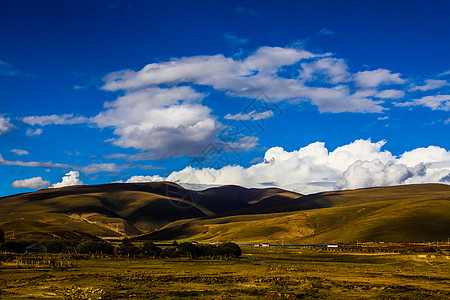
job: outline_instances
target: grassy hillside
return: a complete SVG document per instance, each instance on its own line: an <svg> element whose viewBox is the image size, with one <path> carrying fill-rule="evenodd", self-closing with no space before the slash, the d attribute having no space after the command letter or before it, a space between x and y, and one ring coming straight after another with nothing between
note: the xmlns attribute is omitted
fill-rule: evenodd
<svg viewBox="0 0 450 300"><path fill-rule="evenodd" d="M345 243L369 241L416 242L425 241L446 240L450 235L450 186L437 184L426 184L392 187L376 188L322 193L301 197L295 200L281 200L279 206L272 207L272 211L300 209L293 212L257 214L261 211L265 212L270 209L270 205L255 206L255 211L247 208L240 211L241 215L179 221L169 224L161 230L140 238L163 240L188 239L201 241L234 240L241 242L328 243ZM241 214L247 212L253 214Z"/></svg>
<svg viewBox="0 0 450 300"><path fill-rule="evenodd" d="M32 238L57 237L102 236L136 235L154 231L174 221L185 219L214 216L218 214L225 214L229 211L248 208L267 197L284 197L286 193L296 198L302 195L278 189L247 189L235 186L228 186L221 188L216 188L198 192L187 190L176 184L168 182L156 183L122 183L87 186L75 186L56 189L47 189L31 193L21 194L0 198L0 226L6 231L14 230L16 236Z"/></svg>

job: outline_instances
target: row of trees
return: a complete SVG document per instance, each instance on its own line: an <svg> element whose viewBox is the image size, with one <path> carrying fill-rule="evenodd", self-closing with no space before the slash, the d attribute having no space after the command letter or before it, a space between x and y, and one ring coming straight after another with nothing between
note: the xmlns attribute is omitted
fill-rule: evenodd
<svg viewBox="0 0 450 300"><path fill-rule="evenodd" d="M236 243L228 242L216 245L204 244L195 244L188 242L184 242L179 244L175 243L171 247L161 248L155 245L153 242L149 241L144 242L140 247L136 246L126 240L125 239L119 247L114 247L108 243L93 241L89 241L78 245L77 249L78 253L103 254L113 254L133 256L139 255L156 258L175 257L202 258L218 258L222 259L227 258L237 258L242 254L242 250Z"/></svg>
<svg viewBox="0 0 450 300"><path fill-rule="evenodd" d="M39 243L45 247L48 253L71 253L94 254L117 255L155 257L163 258L168 257L208 258L228 258L239 257L243 251L236 243L228 242L216 245L204 244L196 244L188 242L184 242L179 244L175 242L171 246L162 248L157 246L152 241L147 241L139 246L135 245L125 238L120 245L116 246L104 241L89 241L81 242L78 240L64 240L42 241ZM0 251L5 251L17 253L24 253L27 246L36 242L21 240L4 242L3 230L0 229Z"/></svg>

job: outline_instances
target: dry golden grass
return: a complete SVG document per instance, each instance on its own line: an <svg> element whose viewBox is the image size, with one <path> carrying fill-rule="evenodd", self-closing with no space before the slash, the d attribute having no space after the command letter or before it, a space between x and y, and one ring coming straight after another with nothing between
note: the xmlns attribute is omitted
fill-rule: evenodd
<svg viewBox="0 0 450 300"><path fill-rule="evenodd" d="M325 299L446 299L450 297L449 254L445 252L432 253L363 253L341 252L293 248L243 248L244 253L242 259L226 260L152 259L100 259L78 260L76 269L14 269L14 264L4 263L0 270L0 299L85 299L90 296L105 299L179 299L183 298L200 299Z"/></svg>

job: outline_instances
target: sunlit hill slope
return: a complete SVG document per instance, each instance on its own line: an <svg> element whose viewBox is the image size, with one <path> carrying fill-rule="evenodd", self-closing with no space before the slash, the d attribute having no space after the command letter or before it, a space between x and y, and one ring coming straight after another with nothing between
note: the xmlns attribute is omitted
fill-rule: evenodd
<svg viewBox="0 0 450 300"><path fill-rule="evenodd" d="M47 189L31 193L21 194L0 198L0 227L11 234L11 230L18 238L71 238L103 236L132 236L137 239L217 241L234 240L238 242L303 243L344 243L370 241L419 242L424 241L446 240L450 235L450 186L442 184L410 185L319 193L305 196L277 188L249 189L237 186L226 186L199 191L187 190L176 184L168 182L152 183L121 183L87 186L76 186L57 189Z"/></svg>

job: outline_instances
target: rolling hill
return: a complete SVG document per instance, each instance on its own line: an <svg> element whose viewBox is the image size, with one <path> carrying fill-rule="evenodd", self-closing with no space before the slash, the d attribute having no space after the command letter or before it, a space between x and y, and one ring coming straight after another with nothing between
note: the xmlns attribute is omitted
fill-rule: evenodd
<svg viewBox="0 0 450 300"><path fill-rule="evenodd" d="M255 207L234 211L232 216L211 217L204 219L180 220L167 225L159 231L139 237L139 239L169 240L186 239L201 241L235 240L241 242L269 242L309 244L366 242L371 241L396 242L415 242L445 240L450 236L450 186L441 184L422 184L320 193L289 200L281 198L278 204L268 198L260 201Z"/></svg>
<svg viewBox="0 0 450 300"><path fill-rule="evenodd" d="M0 226L6 231L14 231L16 237L39 238L80 238L78 237L137 235L154 231L174 221L185 219L207 217L226 214L230 211L243 209L247 209L267 198L274 197L295 199L302 195L279 189L248 189L236 186L226 186L198 192L187 190L176 184L168 182L158 182L156 183L120 183L86 186L74 186L62 188L41 190L36 192L21 194L0 198Z"/></svg>
<svg viewBox="0 0 450 300"><path fill-rule="evenodd" d="M431 184L409 185L318 193L306 196L276 188L252 189L229 185L200 191L192 191L170 182L120 183L86 186L75 186L56 189L50 189L0 198L0 227L7 231L14 230L15 236L25 238L73 238L101 236L132 236L136 239L218 241L234 240L244 242L325 243L376 241L408 242L446 240L450 235L450 186L443 184Z"/></svg>

